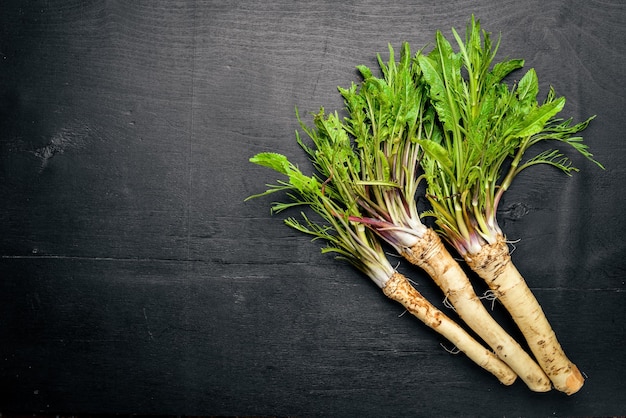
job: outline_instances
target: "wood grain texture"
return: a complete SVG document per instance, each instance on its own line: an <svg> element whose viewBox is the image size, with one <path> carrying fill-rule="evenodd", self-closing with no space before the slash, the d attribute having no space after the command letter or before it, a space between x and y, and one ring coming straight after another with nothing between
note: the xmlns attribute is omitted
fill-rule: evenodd
<svg viewBox="0 0 626 418"><path fill-rule="evenodd" d="M626 177L625 109L626 7L620 0L440 1L355 2L311 1L40 1L2 1L0 28L0 413L78 414L83 413L317 416L567 416L624 414L626 361L619 349L626 340L625 223L621 221ZM487 30L502 34L501 56L521 57L537 71L544 92L551 83L568 101L564 113L578 120L598 114L583 137L608 170L602 171L574 156L581 172L570 178L545 168L521 175L504 198L499 216L508 238L519 239L512 257L542 305L568 355L588 377L585 387L575 396L530 393L521 382L506 388L463 357L451 355L439 345L447 343L407 314L351 268L319 253L319 245L283 226L281 218L269 216L269 199L243 200L275 179L275 174L247 162L257 151L280 151L307 168L308 162L294 140L296 105L303 113L342 108L336 88L357 81L356 64L375 65L375 55L408 39L415 49L430 42L436 29L462 28L474 12ZM423 295L440 302L442 296L420 271L402 264L399 269L414 279ZM494 306L496 318L516 335L502 307Z"/></svg>

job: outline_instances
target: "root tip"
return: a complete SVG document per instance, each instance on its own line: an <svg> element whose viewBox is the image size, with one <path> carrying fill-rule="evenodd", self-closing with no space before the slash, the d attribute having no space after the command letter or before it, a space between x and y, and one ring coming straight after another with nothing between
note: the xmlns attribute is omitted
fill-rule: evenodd
<svg viewBox="0 0 626 418"><path fill-rule="evenodd" d="M568 377L565 383L566 387L564 391L567 395L571 395L579 391L584 384L584 378L582 374L576 366L572 364L572 372Z"/></svg>
<svg viewBox="0 0 626 418"><path fill-rule="evenodd" d="M527 385L530 390L534 392L541 393L548 392L552 390L552 385L550 381L546 378L544 379L540 379L539 381L532 383L527 382Z"/></svg>
<svg viewBox="0 0 626 418"><path fill-rule="evenodd" d="M508 374L499 378L499 380L503 385L507 386L511 386L517 379L517 375L513 373L512 374Z"/></svg>

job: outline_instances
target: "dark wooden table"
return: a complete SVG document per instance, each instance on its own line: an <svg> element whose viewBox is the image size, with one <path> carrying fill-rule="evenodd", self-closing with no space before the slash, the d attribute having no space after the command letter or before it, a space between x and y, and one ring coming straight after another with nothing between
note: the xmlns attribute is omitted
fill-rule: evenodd
<svg viewBox="0 0 626 418"><path fill-rule="evenodd" d="M625 116L626 4L620 0L334 2L330 1L2 1L0 12L0 413L79 414L83 413L318 416L552 416L625 414L626 226L624 219L626 172ZM578 394L530 393L520 381L507 388L462 356L445 351L453 347L395 305L354 269L320 253L318 244L282 225L282 217L269 215L270 199L243 200L277 178L274 173L248 163L249 156L268 149L286 154L305 168L310 166L294 139L296 105L303 112L343 107L336 88L358 80L355 65L375 66L375 55L408 40L416 50L431 41L436 30L462 29L473 12L488 31L502 34L500 57L520 57L537 70L544 94L549 84L568 99L564 113L578 121L593 114L599 115L583 135L606 172L573 155L581 171L572 177L541 167L518 178L501 205L500 222L510 239L520 239L512 256L543 306L566 351L588 378ZM422 292L440 306L442 297L422 272L400 264ZM516 335L502 307L495 305L494 316Z"/></svg>

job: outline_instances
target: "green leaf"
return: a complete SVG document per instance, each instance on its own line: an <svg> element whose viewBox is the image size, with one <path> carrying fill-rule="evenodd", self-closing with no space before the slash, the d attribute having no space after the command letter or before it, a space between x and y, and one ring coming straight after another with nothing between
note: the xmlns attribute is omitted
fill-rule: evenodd
<svg viewBox="0 0 626 418"><path fill-rule="evenodd" d="M502 79L515 70L523 67L525 61L521 59L513 59L497 63L494 65L490 75L491 77L491 83L499 83Z"/></svg>
<svg viewBox="0 0 626 418"><path fill-rule="evenodd" d="M519 124L515 133L516 137L524 137L536 134L542 131L550 119L563 109L565 102L565 98L561 97L552 102L543 105L531 111Z"/></svg>
<svg viewBox="0 0 626 418"><path fill-rule="evenodd" d="M521 106L529 110L537 103L536 100L539 89L538 79L535 70L531 68L526 73L519 82L519 83L516 89L516 94Z"/></svg>
<svg viewBox="0 0 626 418"><path fill-rule="evenodd" d="M459 120L457 105L453 100L449 100L449 94L448 87L444 79L442 71L438 63L433 56L427 56L419 55L418 60L424 78L429 86L429 92L435 108L436 108L439 119L443 124L447 131L454 131Z"/></svg>
<svg viewBox="0 0 626 418"><path fill-rule="evenodd" d="M577 168L572 166L572 161L558 150L546 150L530 159L518 168L517 173L521 172L524 169L536 164L545 164L553 166L561 170L570 176L572 171L578 171Z"/></svg>
<svg viewBox="0 0 626 418"><path fill-rule="evenodd" d="M449 155L448 151L443 146L436 142L432 140L418 140L416 141L422 148L427 156L435 160L447 171L452 172L454 168L454 164Z"/></svg>
<svg viewBox="0 0 626 418"><path fill-rule="evenodd" d="M249 159L250 162L266 167L270 168L284 175L288 175L290 171L290 163L287 157L283 155L278 153L268 152L264 152L256 155Z"/></svg>
<svg viewBox="0 0 626 418"><path fill-rule="evenodd" d="M358 65L356 68L358 69L364 79L366 80L373 77L373 75L371 71L367 66L363 65Z"/></svg>

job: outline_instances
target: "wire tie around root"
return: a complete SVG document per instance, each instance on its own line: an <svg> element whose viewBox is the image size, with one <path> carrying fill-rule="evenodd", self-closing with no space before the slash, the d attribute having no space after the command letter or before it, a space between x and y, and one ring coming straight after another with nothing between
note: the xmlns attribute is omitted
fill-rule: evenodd
<svg viewBox="0 0 626 418"><path fill-rule="evenodd" d="M460 353L462 351L455 346L451 349L448 349L443 343L440 343L440 346L446 351L451 354L456 355Z"/></svg>
<svg viewBox="0 0 626 418"><path fill-rule="evenodd" d="M405 309L402 313L398 315L398 319L399 318L405 315L408 311Z"/></svg>

